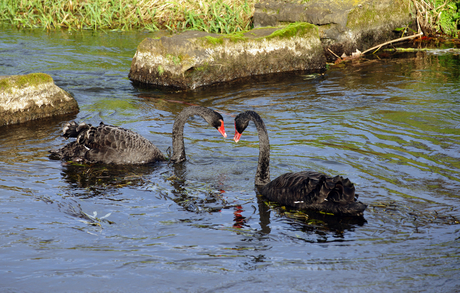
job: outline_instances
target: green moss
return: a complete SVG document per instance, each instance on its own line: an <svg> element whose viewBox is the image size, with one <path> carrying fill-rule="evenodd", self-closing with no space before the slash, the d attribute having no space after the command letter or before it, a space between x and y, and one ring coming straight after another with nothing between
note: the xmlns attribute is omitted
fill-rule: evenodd
<svg viewBox="0 0 460 293"><path fill-rule="evenodd" d="M208 43L214 45L223 44L223 38L217 38L209 36L206 36L205 38Z"/></svg>
<svg viewBox="0 0 460 293"><path fill-rule="evenodd" d="M385 13L382 11L378 11L374 9L368 9L354 8L349 14L347 23L347 27L352 28L358 28L363 25L371 24L371 23L377 21L380 14L381 13Z"/></svg>
<svg viewBox="0 0 460 293"><path fill-rule="evenodd" d="M303 22L298 22L300 23L292 23L285 27L281 29L275 31L271 34L268 36L263 38L269 39L274 38L290 38L300 34L301 35L315 33L313 34L318 34L318 29L315 25Z"/></svg>
<svg viewBox="0 0 460 293"><path fill-rule="evenodd" d="M402 0L394 1L394 5L388 6L385 10L381 7L370 6L366 5L361 8L359 7L354 8L348 15L347 27L351 29L357 28L361 28L364 26L379 24L384 24L391 20L395 19L399 19L410 13L410 5L406 2Z"/></svg>
<svg viewBox="0 0 460 293"><path fill-rule="evenodd" d="M167 60L168 58L168 61L172 61L172 63L176 64L174 65L179 65L182 61L184 59L182 55L178 55L178 56L170 54L167 54L166 57Z"/></svg>
<svg viewBox="0 0 460 293"><path fill-rule="evenodd" d="M31 74L20 76L18 80L17 79L17 84L19 87L26 86L34 86L45 83L53 82L53 80L51 76L47 74L41 73L31 73Z"/></svg>
<svg viewBox="0 0 460 293"><path fill-rule="evenodd" d="M201 39L205 41L205 44L216 45L222 45L224 42L224 40L228 40L234 42L244 41L248 38L245 37L243 32L235 32L237 33L227 34L223 34L223 35L219 37L215 37L207 36Z"/></svg>
<svg viewBox="0 0 460 293"><path fill-rule="evenodd" d="M159 76L163 75L164 71L164 69L160 64L157 69Z"/></svg>
<svg viewBox="0 0 460 293"><path fill-rule="evenodd" d="M22 88L30 86L36 86L40 84L46 83L53 82L53 80L51 76L47 74L43 73L30 73L32 74L23 75L9 76L6 78L0 80L0 90L5 91L13 87L18 88Z"/></svg>
<svg viewBox="0 0 460 293"><path fill-rule="evenodd" d="M204 42L204 45L208 44L214 46L223 44L225 40L233 42L244 42L250 40L258 40L278 38L282 38L286 39L291 38L297 35L311 34L312 33L316 35L318 34L318 29L315 25L303 22L296 23L292 23L282 28L267 27L259 28L247 31L228 34L222 35L218 37L214 37L208 36L201 38ZM265 36L257 37L250 37L244 35L247 33L252 36L257 36L257 34L253 31L271 29L269 28L276 29L274 32L269 35Z"/></svg>
<svg viewBox="0 0 460 293"><path fill-rule="evenodd" d="M194 68L195 71L201 71L208 70L209 68L209 64L207 63L206 62L203 66L195 67Z"/></svg>
<svg viewBox="0 0 460 293"><path fill-rule="evenodd" d="M182 56L174 56L173 58L173 62L175 65L179 65L181 62L183 58Z"/></svg>
<svg viewBox="0 0 460 293"><path fill-rule="evenodd" d="M1 79L0 82L0 90L4 91L5 89L10 87L9 82L9 81L6 77L5 79Z"/></svg>

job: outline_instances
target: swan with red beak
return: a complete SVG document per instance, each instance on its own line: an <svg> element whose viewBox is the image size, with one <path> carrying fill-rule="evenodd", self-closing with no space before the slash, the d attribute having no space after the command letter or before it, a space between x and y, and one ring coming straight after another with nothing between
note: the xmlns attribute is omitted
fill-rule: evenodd
<svg viewBox="0 0 460 293"><path fill-rule="evenodd" d="M307 210L330 213L341 216L362 216L367 206L357 200L358 196L355 192L354 184L347 178L340 176L333 177L314 171L304 171L293 173L286 173L271 181L270 180L269 164L270 158L270 147L268 135L265 125L261 117L255 111L246 111L236 116L235 121L235 132L234 141L238 143L242 134L247 127L250 121L253 121L258 131L259 143L259 155L258 166L255 179L255 184L260 194L270 201L299 210Z"/></svg>
<svg viewBox="0 0 460 293"><path fill-rule="evenodd" d="M153 143L137 133L117 126L107 125L101 122L99 126L83 123L78 124L73 121L66 124L63 129L63 137L67 138L72 137L77 139L57 150L51 150L51 155L67 161L76 161L88 163L123 164L144 164L167 160L167 158ZM211 126L215 127L225 139L227 136L222 115L208 108L199 106L192 106L183 109L176 118L173 126L172 137L173 152L170 159L174 164L186 160L183 132L186 121L191 116L198 115L205 119Z"/></svg>

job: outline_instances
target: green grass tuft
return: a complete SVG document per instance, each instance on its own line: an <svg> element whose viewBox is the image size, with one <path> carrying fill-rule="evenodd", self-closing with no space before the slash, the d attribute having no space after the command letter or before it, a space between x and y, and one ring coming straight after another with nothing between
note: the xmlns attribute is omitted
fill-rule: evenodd
<svg viewBox="0 0 460 293"><path fill-rule="evenodd" d="M131 0L3 0L0 3L0 21L10 23L19 28L69 29L74 30L88 29L97 30L123 30L144 29L151 30L168 29L172 31L179 31L191 29L215 33L230 33L249 29L251 25L251 18L253 14L255 0L223 0L181 1Z"/></svg>

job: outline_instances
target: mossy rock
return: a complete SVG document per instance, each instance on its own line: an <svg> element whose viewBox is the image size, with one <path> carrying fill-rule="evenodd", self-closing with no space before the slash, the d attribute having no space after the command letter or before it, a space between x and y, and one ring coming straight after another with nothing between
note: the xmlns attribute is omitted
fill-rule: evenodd
<svg viewBox="0 0 460 293"><path fill-rule="evenodd" d="M139 45L133 59L129 76L133 82L155 86L170 86L185 89L193 89L198 87L256 75L303 70L320 70L325 68L325 59L318 33L318 27L308 23L296 23L285 26L263 28L230 34L213 34L196 31L189 31L169 37L164 37L157 39L146 38Z"/></svg>
<svg viewBox="0 0 460 293"><path fill-rule="evenodd" d="M318 26L322 44L325 50L330 49L340 56L344 53L349 54L358 50L363 51L374 46L399 37L393 30L397 28L409 26L415 30L415 11L410 1L400 0L345 0L341 1L331 0L288 1L266 0L255 3L254 22L255 27L277 26L295 22L307 22Z"/></svg>
<svg viewBox="0 0 460 293"><path fill-rule="evenodd" d="M0 126L19 123L46 117L71 113L76 113L79 109L76 100L67 92L55 85L51 76L43 73L30 73L32 74L24 75L0 76Z"/></svg>

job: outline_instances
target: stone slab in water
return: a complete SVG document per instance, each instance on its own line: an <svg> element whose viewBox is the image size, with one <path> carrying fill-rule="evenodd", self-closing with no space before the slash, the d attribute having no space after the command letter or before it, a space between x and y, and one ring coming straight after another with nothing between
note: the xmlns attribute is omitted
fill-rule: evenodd
<svg viewBox="0 0 460 293"><path fill-rule="evenodd" d="M0 76L0 126L5 125L20 123L41 118L70 113L76 113L79 109L76 100L68 93L54 84L52 77L47 74L41 73L34 73L26 75L22 75Z"/></svg>
<svg viewBox="0 0 460 293"><path fill-rule="evenodd" d="M287 0L283 1L271 0L264 0L255 4L254 21L254 27L276 26L294 22L307 22L318 26L321 40L324 47L330 49L340 56L343 52L349 55L357 49L362 51L387 41L401 37L400 33L394 33L395 28L410 26L415 29L416 22L414 9L410 0L345 0L341 1L333 0L313 0L307 1Z"/></svg>
<svg viewBox="0 0 460 293"><path fill-rule="evenodd" d="M154 86L167 86L185 89L194 89L198 87L256 75L302 70L319 70L325 68L326 62L317 27L307 23L298 23L274 28L264 28L228 35L213 34L197 31L189 31L169 37L165 36L157 39L146 38L139 45L133 59L129 75L129 79L136 83Z"/></svg>

